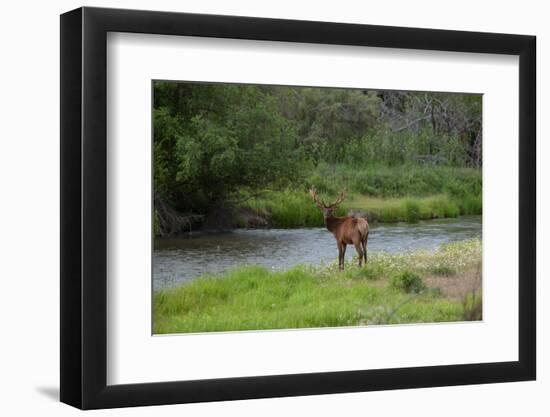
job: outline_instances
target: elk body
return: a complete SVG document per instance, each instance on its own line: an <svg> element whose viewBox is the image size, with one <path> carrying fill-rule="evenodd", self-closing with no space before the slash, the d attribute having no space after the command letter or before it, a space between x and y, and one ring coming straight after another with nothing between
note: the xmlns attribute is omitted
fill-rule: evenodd
<svg viewBox="0 0 550 417"><path fill-rule="evenodd" d="M350 216L340 217L333 216L333 212L342 202L345 198L345 191L341 192L339 197L333 203L329 204L324 203L318 196L315 187L311 187L310 193L318 208L323 212L324 220L326 227L334 236L336 240L339 254L339 269L343 271L346 248L348 244L353 244L358 254L359 260L359 266L362 266L363 260L367 263L367 242L369 231L369 226L367 220L363 218L351 217Z"/></svg>

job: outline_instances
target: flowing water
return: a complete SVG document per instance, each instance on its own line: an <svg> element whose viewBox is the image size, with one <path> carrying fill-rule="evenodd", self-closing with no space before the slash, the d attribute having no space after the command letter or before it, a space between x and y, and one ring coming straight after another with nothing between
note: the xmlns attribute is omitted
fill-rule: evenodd
<svg viewBox="0 0 550 417"><path fill-rule="evenodd" d="M336 242L332 234L324 228L302 228L298 229L237 229L229 232L217 233L198 233L186 237L156 240L153 255L153 290L176 285L190 281L205 273L219 273L236 266L249 265L261 265L274 270L286 270L298 264L308 264L317 265L337 260ZM421 249L433 250L444 243L463 240L481 236L481 216L466 216L461 218L424 221L414 224L401 223L393 224L371 224L368 242L368 253L384 252L397 253ZM348 245L345 259L350 259L356 253L353 246Z"/></svg>

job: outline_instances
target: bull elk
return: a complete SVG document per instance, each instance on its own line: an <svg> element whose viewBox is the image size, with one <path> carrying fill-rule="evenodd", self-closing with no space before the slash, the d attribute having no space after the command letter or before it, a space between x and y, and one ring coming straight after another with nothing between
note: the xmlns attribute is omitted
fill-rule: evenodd
<svg viewBox="0 0 550 417"><path fill-rule="evenodd" d="M363 218L353 217L348 216L342 217L337 217L333 216L333 212L342 202L346 198L345 190L341 192L339 196L333 203L329 204L324 203L318 196L315 187L311 187L309 191L317 207L323 212L324 220L326 227L334 236L336 240L339 254L339 270L343 270L346 248L348 244L353 244L358 254L359 260L359 266L362 266L362 261L367 262L367 242L369 231L369 226L367 220Z"/></svg>

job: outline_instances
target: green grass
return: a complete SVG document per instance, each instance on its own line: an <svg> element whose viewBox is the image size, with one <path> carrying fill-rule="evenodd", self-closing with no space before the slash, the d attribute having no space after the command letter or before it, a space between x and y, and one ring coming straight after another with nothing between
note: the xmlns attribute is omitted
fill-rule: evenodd
<svg viewBox="0 0 550 417"><path fill-rule="evenodd" d="M339 215L345 215L351 210L366 213L371 222L408 222L413 223L418 221L439 218L453 218L463 214L481 214L481 203L473 210L463 210L458 203L446 194L435 195L427 197L406 197L390 198L372 197L354 194L350 194L348 198L334 214ZM322 214L312 201L308 193L304 191L287 190L279 192L269 192L260 198L248 200L245 206L259 214L267 216L269 224L273 227L283 228L304 227L315 227L324 225Z"/></svg>
<svg viewBox="0 0 550 417"><path fill-rule="evenodd" d="M396 167L380 166L369 166L357 167L342 164L334 165L321 164L300 186L294 185L282 191L266 191L259 197L249 199L244 203L245 207L266 218L270 226L282 228L323 226L323 219L321 213L312 201L308 191L308 186L315 185L321 197L328 201L333 200L342 189L347 189L349 195L335 215L345 215L350 209L367 213L371 222L413 222L437 218L452 218L461 215L482 214L481 171L468 168L410 165Z"/></svg>
<svg viewBox="0 0 550 417"><path fill-rule="evenodd" d="M409 163L395 166L375 164L352 165L348 164L319 164L306 178L307 185L315 185L320 192L332 195L347 187L348 191L358 194L379 197L385 197L426 196L445 193L454 198L460 198L481 195L482 183L482 175L481 170L470 168L413 164Z"/></svg>
<svg viewBox="0 0 550 417"><path fill-rule="evenodd" d="M480 214L478 213L472 213L462 212L457 204L447 194L440 194L427 197L380 198L376 197L360 196L352 195L347 205L350 209L366 212L373 221L386 222L395 222L404 221L413 223L419 220L425 220L439 218L452 218L457 217L462 214Z"/></svg>
<svg viewBox="0 0 550 417"><path fill-rule="evenodd" d="M388 278L405 272L418 279L435 269L461 271L473 268L481 262L481 242L477 240L443 245L437 252L417 252L400 255L380 254L371 255L367 267L359 268L350 263L344 272L339 272L335 264L316 268L300 266L284 272L272 272L258 266L244 266L218 276L205 276L182 286L155 292L153 310L154 333L177 333L347 326L362 325L452 321L463 320L465 316L465 304L445 298L437 291L421 291L417 294L409 294L406 289L393 286Z"/></svg>
<svg viewBox="0 0 550 417"><path fill-rule="evenodd" d="M248 200L245 205L260 215L267 215L269 224L274 227L284 228L301 227L310 227L321 226L324 224L322 215L320 211L313 202L307 191L302 192L290 190L285 191L269 192L265 193L262 197ZM342 216L345 212L345 208L341 208L338 212Z"/></svg>

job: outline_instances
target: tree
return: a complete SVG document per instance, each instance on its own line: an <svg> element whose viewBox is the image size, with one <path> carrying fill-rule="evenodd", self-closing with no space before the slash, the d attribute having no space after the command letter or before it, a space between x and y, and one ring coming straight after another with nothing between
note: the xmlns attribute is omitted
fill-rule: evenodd
<svg viewBox="0 0 550 417"><path fill-rule="evenodd" d="M254 86L210 85L185 85L184 89L178 83L160 83L155 103L160 106L154 109L154 176L156 197L181 212L196 213L206 213L216 205L229 204L243 191L254 192L270 186L283 185L296 178L299 173L301 155L297 147L296 132L292 124L279 113L276 99L266 91Z"/></svg>

